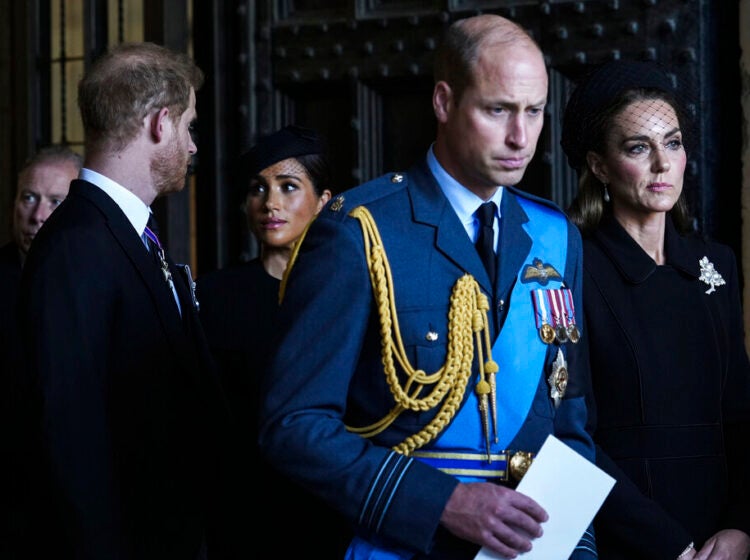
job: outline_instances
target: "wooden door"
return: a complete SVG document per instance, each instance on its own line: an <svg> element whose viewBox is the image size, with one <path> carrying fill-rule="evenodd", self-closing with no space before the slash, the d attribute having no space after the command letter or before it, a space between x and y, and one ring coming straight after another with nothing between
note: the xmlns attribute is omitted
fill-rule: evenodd
<svg viewBox="0 0 750 560"><path fill-rule="evenodd" d="M519 187L567 206L577 186L559 146L561 112L573 81L594 64L613 58L656 60L670 68L678 87L693 94L698 133L691 150L687 177L689 197L699 226L705 233L740 248L740 145L738 3L703 0L478 1L288 0L279 2L217 2L208 7L196 5L196 56L209 77L209 91L199 94L199 113L206 97L214 114L200 116L201 138L210 142L209 153L201 158L198 173L200 254L205 268L220 267L247 254L248 246L232 178L234 158L260 135L292 122L318 129L329 141L336 190L343 190L387 171L403 169L423 156L434 137L435 124L431 106L432 56L444 30L455 19L483 12L504 15L526 27L545 51L550 73L550 93L545 126L535 157Z"/></svg>

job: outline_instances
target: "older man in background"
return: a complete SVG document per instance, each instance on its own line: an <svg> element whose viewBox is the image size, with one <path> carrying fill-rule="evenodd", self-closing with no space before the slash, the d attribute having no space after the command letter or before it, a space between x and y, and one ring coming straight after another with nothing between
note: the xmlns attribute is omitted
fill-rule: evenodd
<svg viewBox="0 0 750 560"><path fill-rule="evenodd" d="M51 214L67 195L71 181L78 177L83 161L81 156L66 146L60 145L52 145L41 149L25 162L18 176L16 195L14 201L12 219L11 240L0 248L0 351L4 357L10 344L9 339L14 330L13 323L22 267L27 253L36 234Z"/></svg>
<svg viewBox="0 0 750 560"><path fill-rule="evenodd" d="M7 384L9 380L7 373L16 367L14 351L17 347L16 307L23 264L34 237L51 214L68 194L70 183L78 177L83 160L80 155L63 145L50 145L39 150L25 162L18 176L17 189L13 205L11 229L11 240L0 248L0 369L3 385L2 395L4 399L2 409L3 415L7 412L14 393ZM10 524L2 526L15 534L21 521L18 515L10 516L4 514L3 519L10 519ZM10 556L8 540L5 535L1 539L4 548L0 550L0 557ZM15 430L9 429L4 433L6 441L19 436ZM2 503L7 504L16 499L15 496L6 496ZM3 429L12 428L12 422L2 421ZM10 493L20 490L19 485L13 483Z"/></svg>

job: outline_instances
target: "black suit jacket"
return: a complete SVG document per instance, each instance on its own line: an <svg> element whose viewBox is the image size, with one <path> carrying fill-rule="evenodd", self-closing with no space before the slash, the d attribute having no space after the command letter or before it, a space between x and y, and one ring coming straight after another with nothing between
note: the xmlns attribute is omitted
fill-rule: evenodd
<svg viewBox="0 0 750 560"><path fill-rule="evenodd" d="M5 487L0 500L0 513L2 520L0 539L0 557L4 558L8 556L13 536L17 530L14 525L16 521L11 504L18 500L18 489L17 482L19 473L17 459L13 450L17 448L19 434L13 429L12 418L8 416L12 405L14 392L12 388L10 374L15 366L16 332L16 305L21 274L21 260L17 245L12 241L0 248L0 439L0 462L12 471L9 479L11 484Z"/></svg>
<svg viewBox="0 0 750 560"><path fill-rule="evenodd" d="M22 267L18 246L12 241L0 248L0 355L4 357L13 345L11 338L14 334L16 329L15 320L15 312Z"/></svg>
<svg viewBox="0 0 750 560"><path fill-rule="evenodd" d="M24 266L19 304L25 368L21 418L29 433L34 478L30 484L39 498L49 500L44 520L31 516L31 541L24 544L26 551L48 540L56 558L195 558L205 534L215 475L213 465L223 428L223 398L186 284L171 265L182 304L182 318L161 272L124 214L108 195L95 186L80 180L72 182L69 195L40 231Z"/></svg>

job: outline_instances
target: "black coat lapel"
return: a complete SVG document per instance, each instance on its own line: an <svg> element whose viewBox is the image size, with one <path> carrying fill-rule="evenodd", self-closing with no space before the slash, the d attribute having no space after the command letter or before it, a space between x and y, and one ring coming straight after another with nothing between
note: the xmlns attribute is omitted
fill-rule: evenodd
<svg viewBox="0 0 750 560"><path fill-rule="evenodd" d="M106 225L114 238L140 275L153 301L166 336L176 355L184 355L185 349L190 348L173 295L160 270L154 263L142 240L118 205L101 189L85 181L77 180L71 184L71 194L83 197L88 200L98 208L105 218Z"/></svg>

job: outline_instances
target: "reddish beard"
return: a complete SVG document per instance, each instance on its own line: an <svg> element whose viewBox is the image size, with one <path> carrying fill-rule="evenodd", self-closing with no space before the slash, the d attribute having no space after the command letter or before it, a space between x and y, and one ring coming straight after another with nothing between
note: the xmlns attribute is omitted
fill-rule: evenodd
<svg viewBox="0 0 750 560"><path fill-rule="evenodd" d="M188 169L188 164L190 160L190 155L186 147L181 146L177 138L174 138L153 157L150 163L150 170L157 192L161 195L182 190L185 185Z"/></svg>

